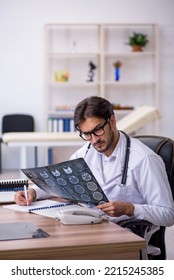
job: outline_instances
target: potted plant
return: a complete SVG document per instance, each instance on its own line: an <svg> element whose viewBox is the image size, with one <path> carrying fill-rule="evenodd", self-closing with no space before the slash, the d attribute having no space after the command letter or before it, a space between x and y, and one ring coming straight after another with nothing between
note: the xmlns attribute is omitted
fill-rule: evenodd
<svg viewBox="0 0 174 280"><path fill-rule="evenodd" d="M145 47L149 41L146 34L139 33L133 32L133 33L129 38L129 39L128 43L125 44L127 44L131 46L132 46L132 51L143 51L143 47Z"/></svg>

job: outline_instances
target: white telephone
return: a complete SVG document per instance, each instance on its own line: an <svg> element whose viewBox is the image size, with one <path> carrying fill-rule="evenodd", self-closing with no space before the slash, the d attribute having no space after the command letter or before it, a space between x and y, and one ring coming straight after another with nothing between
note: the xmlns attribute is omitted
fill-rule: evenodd
<svg viewBox="0 0 174 280"><path fill-rule="evenodd" d="M68 205L70 206L66 206L60 207L60 208L57 212L56 218L62 223L65 224L94 224L101 223L103 219L103 216L101 211L97 209L85 207L77 205Z"/></svg>

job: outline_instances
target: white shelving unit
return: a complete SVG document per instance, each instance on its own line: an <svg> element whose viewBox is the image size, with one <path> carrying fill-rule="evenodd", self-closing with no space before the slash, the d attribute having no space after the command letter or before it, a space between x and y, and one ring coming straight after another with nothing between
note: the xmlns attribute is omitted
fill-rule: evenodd
<svg viewBox="0 0 174 280"><path fill-rule="evenodd" d="M45 74L45 110L46 120L50 117L56 119L73 117L73 111L57 111L56 108L62 106L67 105L71 108L84 98L88 96L95 95L101 96L107 98L114 104L118 104L122 106L135 107L146 104L151 105L158 106L158 26L154 24L62 24L49 24L45 26ZM140 32L148 35L149 42L142 52L132 52L131 47L125 43L133 32ZM114 68L113 64L117 61L121 61L122 65L120 69L120 81L115 80ZM69 75L68 81L56 81L55 77L58 72L59 75L61 71ZM93 81L89 81L89 64L90 60L95 66ZM118 119L131 110L116 110ZM46 121L47 127L48 130L48 121Z"/></svg>

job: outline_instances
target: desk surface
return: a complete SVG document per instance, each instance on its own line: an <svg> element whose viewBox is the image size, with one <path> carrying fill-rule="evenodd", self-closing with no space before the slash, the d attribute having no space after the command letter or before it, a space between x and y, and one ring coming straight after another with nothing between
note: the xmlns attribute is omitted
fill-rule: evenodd
<svg viewBox="0 0 174 280"><path fill-rule="evenodd" d="M63 260L68 259L82 259L91 260L95 259L99 260L102 259L106 260L113 259L139 259L139 253L141 249L145 248L145 240L111 222L106 221L100 224L90 225L64 225L53 219L30 213L26 213L14 211L0 207L0 223L21 222L31 222L41 228L48 233L51 237L45 238L5 241L0 241L0 259L6 260L9 259L53 259L59 259Z"/></svg>

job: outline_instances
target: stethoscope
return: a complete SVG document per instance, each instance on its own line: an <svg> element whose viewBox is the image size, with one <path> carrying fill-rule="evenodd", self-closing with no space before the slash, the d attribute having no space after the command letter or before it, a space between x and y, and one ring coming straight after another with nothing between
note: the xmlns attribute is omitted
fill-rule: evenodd
<svg viewBox="0 0 174 280"><path fill-rule="evenodd" d="M128 167L129 159L130 151L130 147L131 141L130 143L130 138L125 132L121 131L119 132L121 132L125 135L126 139L126 148L124 162L122 174L121 183L117 185L119 185L121 187L125 187L126 185L127 177ZM85 153L84 160L91 146L91 143L89 143L89 146L88 144L87 149Z"/></svg>
<svg viewBox="0 0 174 280"><path fill-rule="evenodd" d="M122 175L121 184L118 186L125 187L126 185L127 178L128 166L129 161L130 149L130 138L125 132L121 131L125 136L126 138L126 149L124 163L123 167L123 171Z"/></svg>

